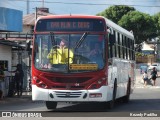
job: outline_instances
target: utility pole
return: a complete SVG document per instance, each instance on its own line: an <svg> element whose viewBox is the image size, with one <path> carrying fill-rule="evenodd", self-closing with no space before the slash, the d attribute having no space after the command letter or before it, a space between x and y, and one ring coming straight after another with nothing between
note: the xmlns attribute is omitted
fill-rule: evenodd
<svg viewBox="0 0 160 120"><path fill-rule="evenodd" d="M27 0L27 14L29 14L29 0Z"/></svg>
<svg viewBox="0 0 160 120"><path fill-rule="evenodd" d="M38 8L36 6L35 15L35 21L37 19L38 15L38 9L37 11Z"/></svg>
<svg viewBox="0 0 160 120"><path fill-rule="evenodd" d="M42 0L42 8L44 8L44 0Z"/></svg>

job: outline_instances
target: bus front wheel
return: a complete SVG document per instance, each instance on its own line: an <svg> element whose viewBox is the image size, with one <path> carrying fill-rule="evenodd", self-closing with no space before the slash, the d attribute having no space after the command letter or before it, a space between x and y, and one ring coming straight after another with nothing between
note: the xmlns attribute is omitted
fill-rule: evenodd
<svg viewBox="0 0 160 120"><path fill-rule="evenodd" d="M108 106L109 109L112 109L114 106L116 98L117 88L117 81L115 79L114 86L114 87L112 99L113 100L109 101Z"/></svg>
<svg viewBox="0 0 160 120"><path fill-rule="evenodd" d="M131 81L129 79L127 86L126 96L123 97L123 101L124 103L128 103L130 99L131 86Z"/></svg>
<svg viewBox="0 0 160 120"><path fill-rule="evenodd" d="M57 102L50 101L46 101L46 105L47 109L55 109L57 106Z"/></svg>

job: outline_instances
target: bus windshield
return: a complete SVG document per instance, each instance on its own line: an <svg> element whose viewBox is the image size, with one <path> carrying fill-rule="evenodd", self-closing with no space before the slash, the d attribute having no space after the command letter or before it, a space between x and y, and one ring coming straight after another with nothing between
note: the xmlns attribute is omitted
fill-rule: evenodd
<svg viewBox="0 0 160 120"><path fill-rule="evenodd" d="M52 34L38 34L35 36L34 49L34 64L37 69L46 71L67 73L82 72L96 71L102 69L103 69L105 61L105 44L104 35L94 34L89 34L85 33L81 34L56 34L50 33Z"/></svg>

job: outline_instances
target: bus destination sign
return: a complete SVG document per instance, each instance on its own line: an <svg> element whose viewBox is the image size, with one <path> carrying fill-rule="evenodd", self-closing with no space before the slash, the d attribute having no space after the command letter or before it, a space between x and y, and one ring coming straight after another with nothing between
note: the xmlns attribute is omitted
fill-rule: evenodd
<svg viewBox="0 0 160 120"><path fill-rule="evenodd" d="M50 22L47 24L47 28L49 29L60 30L64 30L64 29L68 30L72 30L76 29L81 30L92 30L93 28L93 23L91 22Z"/></svg>
<svg viewBox="0 0 160 120"><path fill-rule="evenodd" d="M43 31L56 31L60 32L63 31L61 32L68 31L72 32L79 31L103 31L105 30L102 20L92 19L78 19L74 18L76 19L43 19L38 21L36 27L36 31L42 32Z"/></svg>

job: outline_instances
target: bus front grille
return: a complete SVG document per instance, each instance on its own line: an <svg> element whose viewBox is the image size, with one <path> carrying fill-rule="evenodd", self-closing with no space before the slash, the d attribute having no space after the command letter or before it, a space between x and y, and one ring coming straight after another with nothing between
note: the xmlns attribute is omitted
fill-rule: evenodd
<svg viewBox="0 0 160 120"><path fill-rule="evenodd" d="M81 96L82 94L82 92L62 92L56 91L55 94L56 92L56 97L63 98L77 98Z"/></svg>
<svg viewBox="0 0 160 120"><path fill-rule="evenodd" d="M58 86L52 86L53 89L60 89L73 90L79 90L84 89L84 86L68 86L70 87L66 86L60 86L62 85Z"/></svg>

